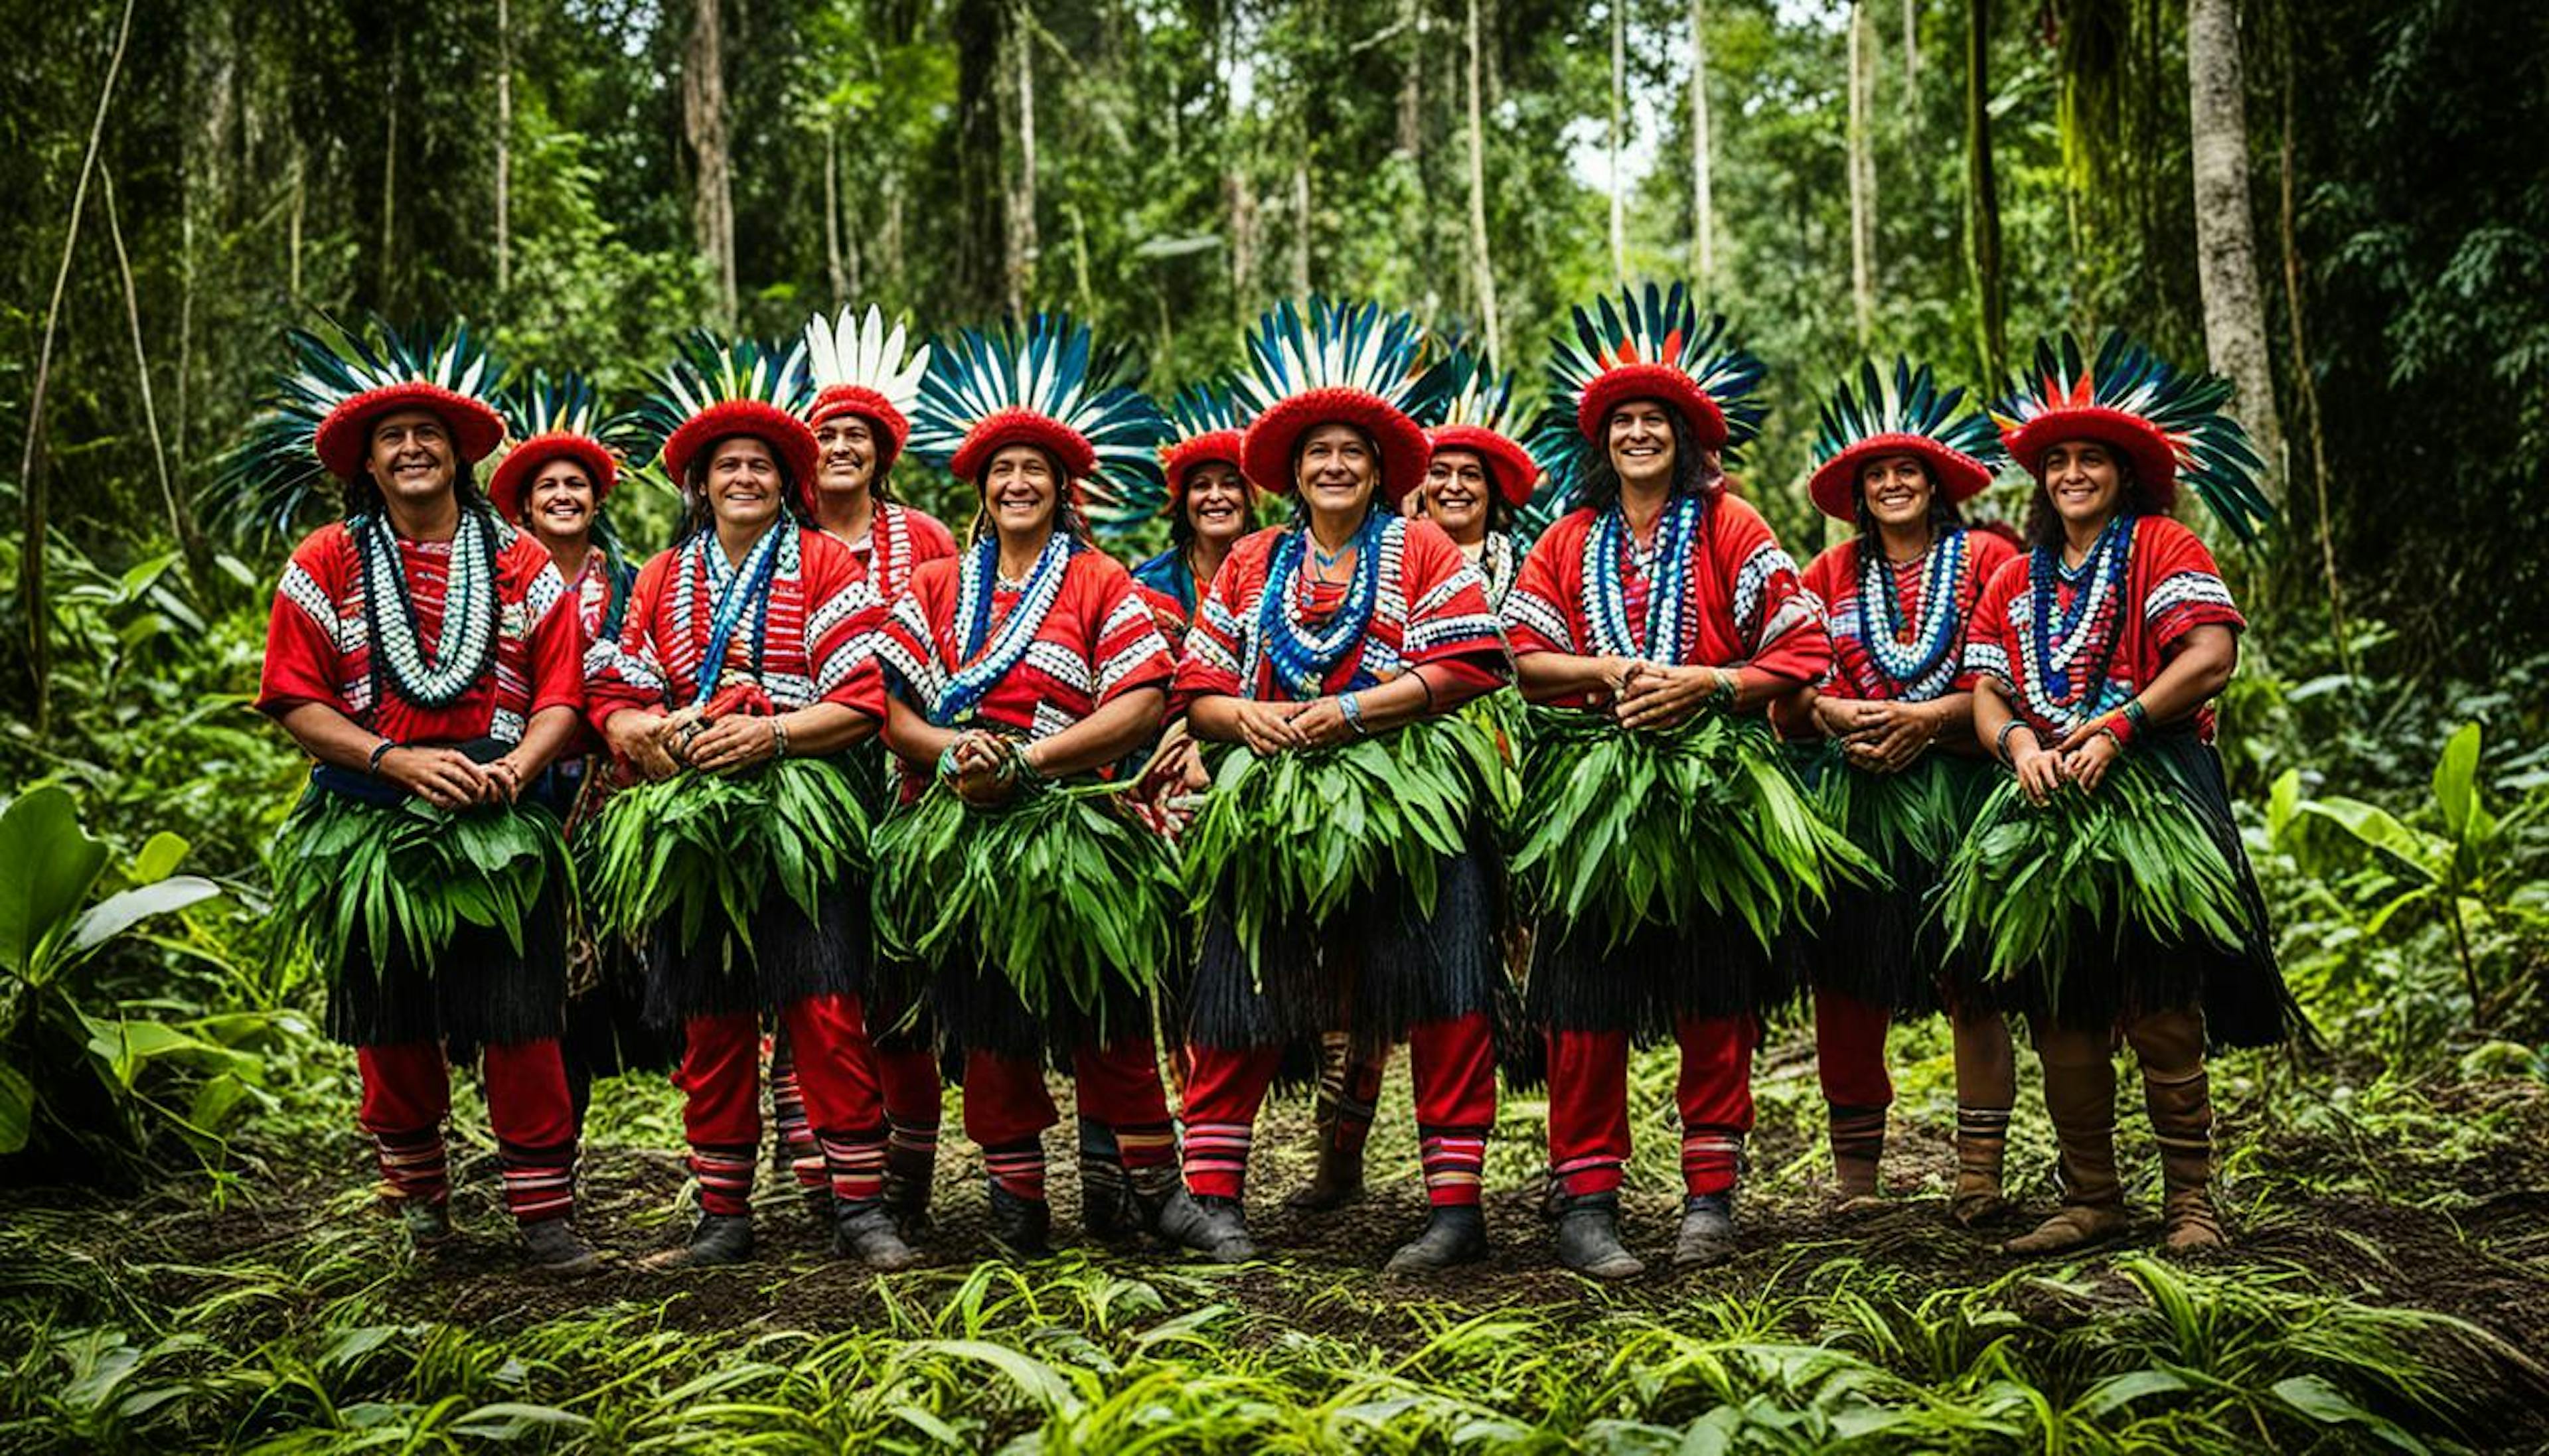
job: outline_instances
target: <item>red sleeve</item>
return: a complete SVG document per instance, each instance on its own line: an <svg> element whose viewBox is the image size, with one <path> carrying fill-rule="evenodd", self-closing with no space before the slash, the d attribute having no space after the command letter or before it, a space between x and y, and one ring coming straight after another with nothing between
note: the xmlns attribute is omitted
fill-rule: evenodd
<svg viewBox="0 0 2549 1456"><path fill-rule="evenodd" d="M957 546L950 528L930 513L911 507L905 507L911 534L912 559L915 566L931 561L952 557L957 554Z"/></svg>
<svg viewBox="0 0 2549 1456"><path fill-rule="evenodd" d="M1269 555L1280 528L1269 528L1242 539L1225 559L1208 590L1201 593L1193 627L1188 633L1175 679L1172 712L1181 712L1201 695L1249 695L1239 676L1244 634L1243 623L1264 586Z"/></svg>
<svg viewBox="0 0 2549 1456"><path fill-rule="evenodd" d="M598 732L615 712L630 708L659 713L667 708L668 690L654 635L664 593L679 551L667 550L650 559L638 573L623 614L620 636L615 643L599 643L586 659L586 712Z"/></svg>
<svg viewBox="0 0 2549 1456"><path fill-rule="evenodd" d="M2196 533L2174 520L2156 515L2143 517L2136 525L2134 574L2145 584L2142 599L2142 624L2154 649L2164 657L2190 632L2207 625L2223 625L2240 632L2247 626L2219 571L2215 558Z"/></svg>
<svg viewBox="0 0 2549 1456"><path fill-rule="evenodd" d="M1098 551L1084 551L1073 565L1082 578L1082 615L1089 634L1095 702L1100 707L1128 693L1145 688L1170 689L1177 665L1147 603L1122 564Z"/></svg>
<svg viewBox="0 0 2549 1456"><path fill-rule="evenodd" d="M1711 540L1721 578L1733 584L1734 621L1749 667L1803 683L1820 682L1832 666L1832 647L1819 605L1806 592L1791 556L1781 547L1765 521L1749 503L1730 495L1721 497L1711 509L1716 517Z"/></svg>
<svg viewBox="0 0 2549 1456"><path fill-rule="evenodd" d="M1579 572L1583 536L1591 519L1591 511L1570 512L1544 532L1529 552L1500 609L1506 636L1515 658L1538 653L1582 654L1570 624L1569 605L1579 594L1571 576Z"/></svg>
<svg viewBox="0 0 2549 1456"><path fill-rule="evenodd" d="M558 576L548 553L525 533L516 534L505 552L502 569L517 596L539 615L527 625L525 664L531 698L526 718L553 707L567 707L583 716L586 705L584 663L588 648L577 595Z"/></svg>
<svg viewBox="0 0 2549 1456"><path fill-rule="evenodd" d="M1440 526L1427 519L1415 519L1403 526L1400 581L1409 608L1400 655L1411 668L1462 665L1491 683L1508 681L1513 673L1498 614L1486 602L1483 580Z"/></svg>
<svg viewBox="0 0 2549 1456"><path fill-rule="evenodd" d="M801 538L802 585L807 604L805 649L816 701L842 704L882 722L885 711L882 680L875 671L863 671L874 656L874 643L886 613L855 554L832 538L817 531L803 531Z"/></svg>
<svg viewBox="0 0 2549 1456"><path fill-rule="evenodd" d="M1855 544L1853 540L1837 544L1822 551L1805 568L1801 581L1806 591L1813 594L1820 606L1828 608L1833 601L1846 594L1854 588Z"/></svg>
<svg viewBox="0 0 2549 1456"><path fill-rule="evenodd" d="M1981 604L2002 570L2022 557L2017 548L1995 532L1970 528L1965 536L1971 556L1969 564L1974 585L1971 608L1964 626L1964 644L1958 671L1950 685L1950 691L1971 691L1978 676L1971 648L1981 615ZM2002 595L1997 603L2001 624L1994 633L2005 632L2008 595Z"/></svg>
<svg viewBox="0 0 2549 1456"><path fill-rule="evenodd" d="M925 712L934 705L952 671L939 645L939 627L952 622L958 566L952 556L924 563L914 570L903 591L878 622L872 651L881 670L881 690L897 695Z"/></svg>
<svg viewBox="0 0 2549 1456"><path fill-rule="evenodd" d="M354 565L348 535L342 523L330 523L311 533L293 550L277 588L271 609L256 709L277 717L304 702L320 702L346 712L341 690L341 667L336 633L339 608Z"/></svg>

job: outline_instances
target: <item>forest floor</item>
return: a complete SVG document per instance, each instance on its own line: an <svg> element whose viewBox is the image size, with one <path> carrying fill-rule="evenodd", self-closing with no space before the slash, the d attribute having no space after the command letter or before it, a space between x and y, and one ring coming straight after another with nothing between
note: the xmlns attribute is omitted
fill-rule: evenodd
<svg viewBox="0 0 2549 1456"><path fill-rule="evenodd" d="M2130 1237L2080 1259L2016 1262L1943 1219L1953 1114L1934 1034L1897 1034L1904 1076L1885 1160L1891 1207L1846 1221L1831 1215L1809 1040L1793 1033L1765 1049L1739 1259L1690 1276L1668 1269L1676 1200L1667 1059L1642 1057L1628 1225L1647 1277L1599 1288L1557 1267L1538 1211L1538 1101L1509 1096L1489 1168L1491 1260L1444 1279L1388 1280L1377 1264L1424 1220L1402 1062L1391 1069L1363 1203L1333 1216L1293 1216L1280 1201L1308 1175L1308 1109L1278 1102L1261 1130L1251 1193L1262 1262L1224 1269L1144 1250L1080 1248L1069 1138L1051 1138L1058 1255L1018 1270L999 1263L984 1232L980 1162L948 1122L928 1269L881 1279L827 1257L826 1229L765 1177L758 1257L739 1267L665 1277L635 1267L686 1226L673 1101L658 1079L606 1083L583 1168L580 1226L612 1257L599 1277L548 1283L520 1274L473 1104L460 1098L456 1246L421 1258L371 1203L354 1139L316 1134L262 1149L247 1174L177 1178L126 1199L23 1189L0 1196L0 1448L146 1444L453 1447L520 1437L551 1445L1001 1445L1107 1450L1141 1438L1182 1447L1398 1450L1468 1444L1669 1450L1704 1429L1698 1449L2253 1447L2549 1448L2549 1091L2535 1080L2475 1078L2353 1087L2333 1068L2243 1056L2219 1066L2228 1251L2156 1257L2154 1159L2135 1105L2120 1121L2139 1217ZM2030 1088L2012 1149L2013 1189L2033 1213L2051 1208L2050 1146Z"/></svg>

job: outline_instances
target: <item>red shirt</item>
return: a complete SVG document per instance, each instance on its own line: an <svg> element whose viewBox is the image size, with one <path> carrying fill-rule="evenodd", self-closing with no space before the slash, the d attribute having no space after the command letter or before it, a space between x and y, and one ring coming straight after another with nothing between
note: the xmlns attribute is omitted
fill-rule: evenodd
<svg viewBox="0 0 2549 1456"><path fill-rule="evenodd" d="M1012 729L1039 740L1070 728L1129 692L1170 686L1174 660L1124 566L1101 551L1084 548L1070 555L1058 592L1015 663L983 693L971 721ZM874 649L878 666L904 698L928 713L959 670L994 650L1022 595L993 583L989 631L975 657L965 657L958 614L966 573L974 568L970 553L921 565L880 628Z"/></svg>
<svg viewBox="0 0 2549 1456"><path fill-rule="evenodd" d="M484 737L519 743L531 716L552 706L582 707L584 637L573 599L552 567L548 553L528 536L499 521L496 560L498 620L494 656L488 670L449 706L423 708L400 696L385 668L376 676L360 559L351 530L339 521L316 529L293 551L275 594L256 707L276 717L305 702L325 703L369 730L402 744L452 743ZM452 544L400 539L396 542L421 644L437 644L441 636Z"/></svg>
<svg viewBox="0 0 2549 1456"><path fill-rule="evenodd" d="M2018 555L2017 549L1992 532L1970 529L1961 533L1961 568L1953 580L1957 588L1945 651L1935 670L1912 682L1897 682L1882 667L1861 635L1861 607L1865 607L1866 625L1878 631L1889 630L1881 600L1861 601L1860 542L1853 537L1823 552L1807 566L1802 583L1821 604L1834 654L1833 666L1819 686L1822 694L1838 698L1924 701L1972 688L1974 675L1965 661L1965 647L1975 605L1997 571ZM1926 580L1942 539L1918 561L1889 565L1902 628L1896 641L1907 648L1923 637Z"/></svg>
<svg viewBox="0 0 2549 1456"><path fill-rule="evenodd" d="M855 543L836 536L852 552L880 601L891 604L905 590L916 567L927 562L954 556L958 548L948 527L926 512L895 502L881 501L874 508L869 536Z"/></svg>
<svg viewBox="0 0 2549 1456"><path fill-rule="evenodd" d="M837 702L882 720L884 706L876 675L856 671L868 658L882 609L850 549L827 535L783 523L764 623L757 672L754 660L755 613L750 607L730 637L718 689L757 682L775 709L785 711L820 702ZM649 560L636 577L618 642L599 645L586 662L592 721L598 729L619 709L632 707L660 711L694 703L713 627L716 592L734 574L710 529Z"/></svg>
<svg viewBox="0 0 2549 1456"><path fill-rule="evenodd" d="M1983 592L1970 625L1965 659L1969 675L1990 675L2009 691L2013 704L2048 745L2082 722L2116 709L2154 681L2186 635L2202 625L2225 625L2236 631L2246 627L2207 546L2190 530L2164 515L2143 515L2133 525L2120 599L2111 604L2093 600L2067 640L2055 620L2046 633L2048 662L2039 662L2034 638L2036 555L2020 555L1999 569ZM2068 612L2083 591L2100 591L2096 582L2065 583L2056 578L2055 609ZM2210 742L2216 722L2209 702L2194 715L2198 734ZM2049 669L2069 672L2072 702L2051 688ZM2106 659L2103 682L2089 682L2103 655Z"/></svg>
<svg viewBox="0 0 2549 1456"><path fill-rule="evenodd" d="M1670 665L1749 666L1802 682L1815 682L1831 668L1832 648L1821 613L1789 557L1751 504L1722 493L1707 502L1690 543L1685 575L1682 641ZM1603 656L1594 630L1586 549L1602 512L1583 506L1561 517L1535 543L1501 611L1516 657L1553 651L1577 656ZM1652 582L1624 541L1619 571L1630 632L1644 637ZM1588 698L1577 694L1564 705L1588 706Z"/></svg>
<svg viewBox="0 0 2549 1456"><path fill-rule="evenodd" d="M1454 542L1432 521L1392 517L1381 526L1376 600L1364 635L1325 674L1321 688L1329 694L1350 690L1358 681L1386 682L1417 668L1431 667L1484 689L1511 679L1511 667L1496 617L1486 604L1482 580ZM1285 532L1300 527L1275 527L1255 532L1238 542L1200 602L1176 679L1179 711L1199 696L1219 694L1262 700L1287 700L1267 658L1259 618L1274 550ZM1327 621L1344 602L1348 584L1321 585L1307 571L1295 573L1293 611L1304 626Z"/></svg>

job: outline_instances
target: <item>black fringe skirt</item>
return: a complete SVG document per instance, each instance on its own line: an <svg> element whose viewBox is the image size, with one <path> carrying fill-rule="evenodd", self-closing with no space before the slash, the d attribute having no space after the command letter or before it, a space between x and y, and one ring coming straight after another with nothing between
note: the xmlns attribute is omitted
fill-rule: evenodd
<svg viewBox="0 0 2549 1456"><path fill-rule="evenodd" d="M562 1033L568 956L566 917L558 886L550 886L521 928L522 950L518 953L500 930L462 923L429 963L419 963L394 937L395 951L384 959L374 959L365 937L355 936L329 985L325 1027L330 1039L348 1046L379 1046L430 1042L446 1045L459 1057L486 1046L511 1046L558 1037Z"/></svg>
<svg viewBox="0 0 2549 1456"><path fill-rule="evenodd" d="M1809 986L1886 1008L1898 1020L1915 1019L1945 1011L1964 1016L2000 1010L2003 987L1986 979L1984 957L1971 952L1947 953L1945 933L1929 906L1943 866L1902 846L1890 852L1862 827L1848 830L1854 844L1882 865L1891 884L1881 887L1837 882L1825 911L1795 939L1800 971ZM1953 791L1969 826L1993 782L1982 763L1953 760L1915 766L1912 771L1952 774ZM1819 755L1798 765L1800 774L1812 787L1823 773L1857 773Z"/></svg>
<svg viewBox="0 0 2549 1456"><path fill-rule="evenodd" d="M1101 1003L1093 1013L1068 1006L1044 1016L1027 1007L1007 975L988 963L978 962L938 972L917 971L926 983L916 988L943 1064L960 1069L966 1052L978 1049L1006 1057L1041 1060L1057 1072L1070 1073L1074 1049L1084 1046L1106 1047L1153 1035L1150 997L1125 982L1110 979L1103 988Z"/></svg>
<svg viewBox="0 0 2549 1456"><path fill-rule="evenodd" d="M646 1020L659 1027L671 1027L696 1016L756 1012L774 1014L804 998L828 994L857 995L868 989L873 953L871 923L865 886L829 885L820 897L818 917L810 918L774 883L750 916L750 946L729 927L707 925L692 946L682 947L677 924L658 923L646 944Z"/></svg>
<svg viewBox="0 0 2549 1456"><path fill-rule="evenodd" d="M1802 982L1802 956L1795 938L1784 936L1766 951L1741 917L1716 913L1702 905L1683 926L1650 925L1612 947L1599 929L1563 926L1555 916L1544 916L1539 927L1526 994L1527 1016L1542 1031L1626 1032L1641 1046L1668 1040L1681 1019L1747 1015L1772 1016L1796 1003Z"/></svg>

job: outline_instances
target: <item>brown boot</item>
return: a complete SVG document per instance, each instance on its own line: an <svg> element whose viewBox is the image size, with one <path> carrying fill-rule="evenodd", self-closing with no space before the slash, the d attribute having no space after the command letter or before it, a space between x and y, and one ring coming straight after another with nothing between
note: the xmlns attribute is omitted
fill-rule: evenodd
<svg viewBox="0 0 2549 1456"><path fill-rule="evenodd" d="M1960 1104L1957 1111L1957 1171L1949 1208L1950 1220L1968 1229L2003 1219L2010 1209L2003 1190L2007 1134L2011 1117L2010 1107L1979 1107Z"/></svg>
<svg viewBox="0 0 2549 1456"><path fill-rule="evenodd" d="M2164 1244L2171 1250L2220 1247L2226 1240L2211 1197L2213 1112L2209 1096L2209 1078L2204 1060L2202 1021L2196 1013L2179 1012L2145 1018L2128 1033L2141 1064L2147 1110L2160 1152L2164 1183Z"/></svg>
<svg viewBox="0 0 2549 1456"><path fill-rule="evenodd" d="M2115 1068L2107 1035L2040 1026L2038 1040L2047 1107L2060 1148L2059 1176L2065 1207L2031 1232L2002 1244L2005 1254L2037 1255L2080 1249L2116 1236L2128 1226L2114 1151Z"/></svg>
<svg viewBox="0 0 2549 1456"><path fill-rule="evenodd" d="M1319 1153L1312 1181L1285 1199L1285 1206L1295 1212L1327 1213L1358 1203L1365 1193L1364 1151L1374 1115L1379 1069L1356 1057L1347 1036L1330 1033L1322 1042L1322 1069L1315 1114Z"/></svg>
<svg viewBox="0 0 2549 1456"><path fill-rule="evenodd" d="M1881 1209L1880 1171L1885 1133L1886 1108L1828 1104L1830 1140L1836 1175L1834 1213L1851 1217Z"/></svg>

